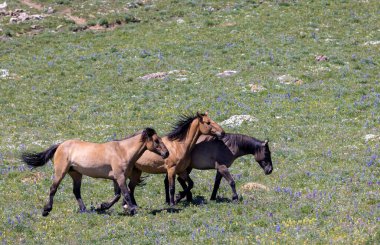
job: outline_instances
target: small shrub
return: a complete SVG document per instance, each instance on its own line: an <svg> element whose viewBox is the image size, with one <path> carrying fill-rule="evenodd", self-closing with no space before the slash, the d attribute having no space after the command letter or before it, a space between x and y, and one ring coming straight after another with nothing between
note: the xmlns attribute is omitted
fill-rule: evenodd
<svg viewBox="0 0 380 245"><path fill-rule="evenodd" d="M90 20L87 22L88 26L95 26L97 23L98 22L94 20Z"/></svg>
<svg viewBox="0 0 380 245"><path fill-rule="evenodd" d="M101 18L100 20L99 18L98 24L102 26L108 27L109 25L109 23L107 19L105 18Z"/></svg>
<svg viewBox="0 0 380 245"><path fill-rule="evenodd" d="M69 5L70 4L70 0L57 0L55 1L57 4L64 5Z"/></svg>

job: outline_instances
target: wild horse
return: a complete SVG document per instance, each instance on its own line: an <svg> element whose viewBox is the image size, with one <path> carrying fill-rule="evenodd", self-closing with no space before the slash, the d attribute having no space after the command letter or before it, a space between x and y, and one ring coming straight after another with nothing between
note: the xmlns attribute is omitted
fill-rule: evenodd
<svg viewBox="0 0 380 245"><path fill-rule="evenodd" d="M213 135L217 137L223 137L224 133L223 129L209 117L207 112L203 114L197 113L194 115L183 115L175 125L172 131L162 139L170 153L168 158L164 159L157 155L150 152L146 152L137 160L128 186L130 190L131 198L133 205L137 205L134 196L134 191L136 186L140 181L141 173L144 172L155 174L160 174L167 173L168 177L169 199L169 204L174 206L175 182L175 178L176 174L181 175L184 180L187 176L187 172L186 170L190 163L190 158L191 152L197 141L201 135ZM109 208L113 201L101 204L106 208Z"/></svg>
<svg viewBox="0 0 380 245"><path fill-rule="evenodd" d="M210 199L215 200L216 196L222 177L226 179L231 187L233 194L232 199L237 201L238 197L236 190L235 182L228 169L237 158L249 154L253 154L255 159L267 175L271 174L273 170L271 155L269 148L268 141L262 141L246 135L238 134L225 134L225 136L220 140L210 136L201 136L198 141L191 154L191 163L187 170L188 174L194 169L204 170L217 169L213 191ZM192 201L192 195L191 190L193 186L193 182L189 176L187 176L187 181L180 176L177 178L184 190L177 196L176 203L186 196L188 201ZM168 190L167 183L167 177L165 180L165 190ZM168 203L168 192L166 191L166 200Z"/></svg>
<svg viewBox="0 0 380 245"><path fill-rule="evenodd" d="M96 178L102 178L114 180L115 189L120 199L120 190L126 203L128 203L129 212L133 215L136 211L136 207L131 201L130 195L126 183L126 179L130 177L134 164L139 157L147 150L153 154L158 154L163 158L167 158L170 154L161 139L152 128L147 128L137 133L122 140L113 141L100 144L75 140L68 140L60 144L54 145L42 152L38 153L23 152L22 157L23 161L27 164L34 167L42 166L54 157L54 178L50 190L49 201L44 207L42 215L47 216L52 209L53 205L53 199L59 185L67 173L73 178L73 192L76 198L81 212L87 211L81 197L81 187L82 175L85 175Z"/></svg>

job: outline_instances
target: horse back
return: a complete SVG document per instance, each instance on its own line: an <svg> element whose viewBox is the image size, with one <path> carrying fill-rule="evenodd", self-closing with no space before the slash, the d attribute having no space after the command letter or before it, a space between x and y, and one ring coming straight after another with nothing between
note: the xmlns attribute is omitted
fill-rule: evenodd
<svg viewBox="0 0 380 245"><path fill-rule="evenodd" d="M113 157L118 156L118 149L117 142L97 143L88 142L79 140L67 140L61 144L58 150L63 155L67 156L67 159L71 162L81 162L104 163L110 161Z"/></svg>
<svg viewBox="0 0 380 245"><path fill-rule="evenodd" d="M205 141L197 143L191 154L191 167L197 169L216 169L216 163L221 164L227 165L228 168L232 164L234 157L232 153L228 147L222 141L215 139L205 138Z"/></svg>

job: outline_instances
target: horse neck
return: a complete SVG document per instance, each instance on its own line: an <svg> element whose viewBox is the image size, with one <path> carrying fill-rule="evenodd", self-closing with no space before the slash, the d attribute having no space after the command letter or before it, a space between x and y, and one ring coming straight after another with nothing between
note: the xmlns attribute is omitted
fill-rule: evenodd
<svg viewBox="0 0 380 245"><path fill-rule="evenodd" d="M142 155L145 152L146 148L146 142L142 141L141 140L141 133L137 135L132 137L121 141L119 143L121 147L124 151L124 156L128 162L136 162Z"/></svg>
<svg viewBox="0 0 380 245"><path fill-rule="evenodd" d="M255 155L259 150L260 149L257 141L251 137L244 135L232 135L230 136L235 138L231 140L231 148L235 148L233 151L234 157L237 158L246 155L251 154Z"/></svg>
<svg viewBox="0 0 380 245"><path fill-rule="evenodd" d="M195 146L197 141L199 138L201 134L201 132L199 128L199 119L195 119L191 124L187 132L186 138L185 138L184 142L184 146L186 150L186 152L190 152Z"/></svg>

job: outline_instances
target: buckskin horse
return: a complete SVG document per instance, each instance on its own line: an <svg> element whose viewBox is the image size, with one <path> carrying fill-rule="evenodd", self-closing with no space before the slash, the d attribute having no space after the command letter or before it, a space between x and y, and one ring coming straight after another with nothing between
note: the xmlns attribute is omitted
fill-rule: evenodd
<svg viewBox="0 0 380 245"><path fill-rule="evenodd" d="M262 141L246 135L238 134L230 134L226 133L224 137L220 140L210 136L201 136L198 141L191 154L191 163L187 170L188 174L194 169L204 170L217 169L214 186L210 200L216 200L216 197L222 177L226 179L230 186L233 193L232 200L238 200L238 195L236 191L235 182L228 169L237 158L248 154L252 154L266 175L272 174L273 168L271 157L271 153L269 148L268 141ZM188 201L192 201L192 195L191 190L193 186L193 182L188 175L186 182L180 175L177 179L180 183L184 191L180 192L176 199L176 203L186 196ZM168 195L167 177L165 180L166 202L169 202Z"/></svg>
<svg viewBox="0 0 380 245"><path fill-rule="evenodd" d="M197 112L196 115L183 115L175 125L172 131L168 135L163 137L162 139L170 153L168 158L164 159L157 155L150 152L145 152L136 162L130 179L129 188L133 205L137 205L134 196L134 191L136 186L140 181L141 173L145 172L153 174L168 174L169 203L171 206L175 205L174 197L175 191L175 178L176 174L180 175L183 179L187 179L187 172L186 170L190 163L191 152L195 145L198 139L202 135L212 135L220 138L224 136L224 130L215 122L209 117L207 112L203 114ZM110 208L114 203L114 198L110 202L106 202L101 204L103 210Z"/></svg>
<svg viewBox="0 0 380 245"><path fill-rule="evenodd" d="M50 189L49 200L43 209L42 215L47 216L53 207L53 199L59 185L67 173L73 178L73 191L79 206L81 212L87 211L81 196L81 187L82 175L85 175L96 178L103 178L113 180L116 192L120 199L120 191L125 201L128 205L129 213L133 215L136 211L136 207L131 201L130 195L126 183L126 179L130 177L134 164L139 157L147 150L153 154L166 159L170 154L161 139L152 128L145 128L145 129L122 140L112 141L100 144L75 140L67 140L60 144L54 145L42 152L38 153L24 152L22 156L23 161L27 164L34 167L42 166L54 157L54 179Z"/></svg>

